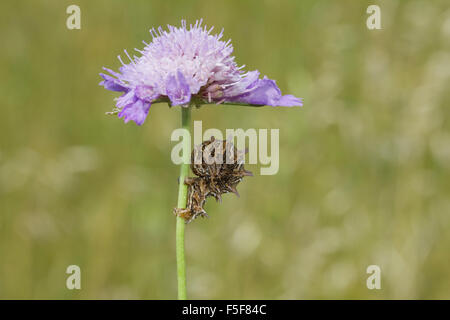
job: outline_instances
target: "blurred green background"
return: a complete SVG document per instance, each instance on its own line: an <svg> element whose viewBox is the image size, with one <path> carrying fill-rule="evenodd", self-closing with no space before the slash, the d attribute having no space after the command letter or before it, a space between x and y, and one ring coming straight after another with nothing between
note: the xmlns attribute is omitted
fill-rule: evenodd
<svg viewBox="0 0 450 320"><path fill-rule="evenodd" d="M0 298L82 299L107 298L169 299L176 298L175 239L175 220L171 210L176 205L178 167L172 164L170 133L180 125L180 111L162 104L153 106L142 128L103 113L112 109L115 95L99 86L101 66L120 67L116 56L150 41L149 28L203 18L207 25L225 29L224 38L233 40L237 62L277 80L282 92L304 97L304 108L282 108L206 107L193 111L193 119L203 121L203 128L280 128L280 169L278 175L249 177L239 187L241 198L228 194L221 205L210 199L206 207L211 219L200 219L186 227L188 297L195 299L347 299L450 298L450 89L450 4L448 0L418 1L282 1L278 0L226 1L5 1L0 3L0 98ZM366 29L367 5L376 4L381 6L382 31ZM82 290L66 289L66 267L72 264L81 266ZM81 30L66 29L66 7L72 3L81 6ZM381 266L381 290L366 289L366 267L373 264ZM259 173L258 165L247 168Z"/></svg>

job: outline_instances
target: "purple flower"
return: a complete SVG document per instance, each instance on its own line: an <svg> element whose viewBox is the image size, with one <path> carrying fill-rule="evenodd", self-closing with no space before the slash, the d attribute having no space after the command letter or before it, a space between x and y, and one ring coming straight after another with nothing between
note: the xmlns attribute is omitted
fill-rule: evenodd
<svg viewBox="0 0 450 320"><path fill-rule="evenodd" d="M100 74L104 81L99 83L109 90L123 92L122 96L116 99L116 109L118 116L126 122L132 120L140 126L145 120L152 102L156 100L169 102L173 105L179 105L186 106L193 101L197 104L218 103L238 103L256 105L285 106L302 106L302 99L289 95L282 95L274 80L266 78L260 79L258 70L245 73L237 65L232 54L233 50L230 40L226 42L221 40L223 31L217 35L211 35L212 28L208 30L202 23L201 19L188 29L183 19L181 28L168 25L168 32L158 27L158 34L154 29L150 30L153 41L142 50L135 49L141 55L132 57L125 51L131 63L126 64L119 58L122 64L118 73L103 67L109 74Z"/></svg>

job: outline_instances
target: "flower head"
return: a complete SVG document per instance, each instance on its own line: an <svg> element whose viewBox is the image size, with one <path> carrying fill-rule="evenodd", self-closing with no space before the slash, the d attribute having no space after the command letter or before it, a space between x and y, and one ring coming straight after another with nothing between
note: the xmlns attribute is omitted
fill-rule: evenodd
<svg viewBox="0 0 450 320"><path fill-rule="evenodd" d="M168 25L168 32L159 27L158 32L154 29L150 30L153 40L150 44L144 42L145 46L143 50L136 49L140 56L131 56L125 51L130 63L126 64L119 58L122 64L118 73L104 67L109 74L100 74L104 81L99 83L109 90L123 92L123 95L117 98L116 109L118 116L126 122L133 120L136 124L140 125L144 122L152 103L156 100L170 102L171 105L187 105L194 101L198 104L207 103L239 103L257 105L284 106L302 106L302 99L289 95L282 95L274 80L265 77L261 79L258 71L243 72L238 66L231 55L233 50L230 40L226 42L221 40L223 31L217 35L210 34L213 28L209 29L202 25L201 20L187 28L184 19L180 28Z"/></svg>

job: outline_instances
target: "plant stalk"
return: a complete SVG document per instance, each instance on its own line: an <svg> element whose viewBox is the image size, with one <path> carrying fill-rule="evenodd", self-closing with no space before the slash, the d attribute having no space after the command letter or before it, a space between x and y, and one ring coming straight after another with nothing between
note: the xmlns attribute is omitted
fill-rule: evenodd
<svg viewBox="0 0 450 320"><path fill-rule="evenodd" d="M187 300L186 285L186 268L185 264L184 241L185 220L183 218L176 216L176 249L177 271L178 295L178 300ZM188 187L184 182L189 173L189 166L190 152L183 153L183 162L180 167L179 186L177 208L186 208L187 200ZM182 128L187 130L190 132L191 121L190 117L191 107L181 107ZM190 140L187 139L183 139L183 150L190 150Z"/></svg>

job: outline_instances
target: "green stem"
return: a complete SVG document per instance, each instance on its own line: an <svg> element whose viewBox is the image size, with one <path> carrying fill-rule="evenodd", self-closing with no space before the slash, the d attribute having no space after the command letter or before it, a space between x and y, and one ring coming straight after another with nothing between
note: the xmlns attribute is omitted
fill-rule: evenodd
<svg viewBox="0 0 450 320"><path fill-rule="evenodd" d="M187 296L186 291L186 273L184 247L184 236L185 222L183 218L176 216L176 250L177 270L178 292L178 300L186 300ZM179 187L177 208L185 208L187 203L187 199L188 187L184 182L189 173L189 165L190 151L186 154L183 153L183 162L180 168ZM182 117L182 128L190 131L190 120L191 106L187 107L181 107ZM183 150L190 150L190 141L186 139L183 139Z"/></svg>

